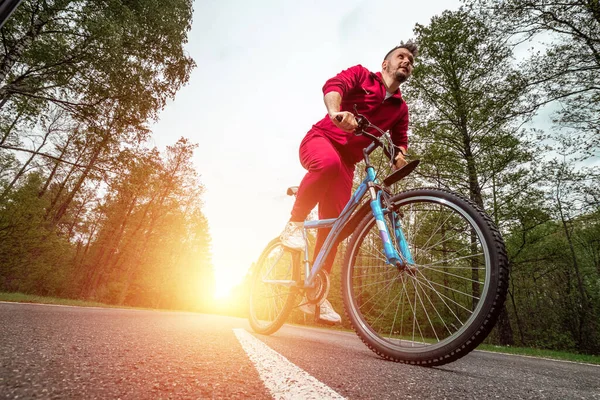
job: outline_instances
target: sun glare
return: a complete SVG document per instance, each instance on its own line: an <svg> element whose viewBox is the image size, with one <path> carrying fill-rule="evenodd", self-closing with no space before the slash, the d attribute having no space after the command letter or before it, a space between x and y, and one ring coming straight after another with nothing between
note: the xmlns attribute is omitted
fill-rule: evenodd
<svg viewBox="0 0 600 400"><path fill-rule="evenodd" d="M232 294L232 290L237 286L240 285L248 269L237 269L225 266L223 266L228 264L216 264L215 273L215 279L214 298L218 300L222 300L230 298Z"/></svg>
<svg viewBox="0 0 600 400"><path fill-rule="evenodd" d="M287 218L293 202L285 193L285 185L277 183L275 188L260 187L263 191L252 194L251 190L236 189L248 194L244 199L244 206L253 212L244 217L243 223L240 223L238 214L230 211L239 207L239 200L231 201L237 197L233 195L227 196L222 194L217 201L214 197L207 205L206 212L209 220L212 242L212 260L215 280L214 297L220 303L224 303L228 300L236 302L241 294L237 292L253 263L257 260L265 246L279 233ZM213 189L215 193L226 193L225 190Z"/></svg>
<svg viewBox="0 0 600 400"><path fill-rule="evenodd" d="M220 300L228 298L231 294L232 286L228 280L220 279L217 276L215 279L215 285L214 298Z"/></svg>

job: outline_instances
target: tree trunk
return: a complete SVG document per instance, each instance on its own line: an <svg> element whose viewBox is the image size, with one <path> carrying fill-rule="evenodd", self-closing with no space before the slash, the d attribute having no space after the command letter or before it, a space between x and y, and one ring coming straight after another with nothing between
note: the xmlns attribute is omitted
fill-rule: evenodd
<svg viewBox="0 0 600 400"><path fill-rule="evenodd" d="M45 215L45 219L48 220L51 214L59 200L61 195L70 179L72 175L78 167L72 166L67 174L60 184L57 192L52 199L50 204L47 209Z"/></svg>
<svg viewBox="0 0 600 400"><path fill-rule="evenodd" d="M56 173L60 164L60 160L55 160L55 162L54 166L43 187L38 194L38 198L41 198L46 192ZM71 140L73 136L69 135L66 142L63 147L60 154L59 159L63 159Z"/></svg>
<svg viewBox="0 0 600 400"><path fill-rule="evenodd" d="M586 346L587 338L584 337L585 326L588 322L587 319L590 312L590 304L588 296L584 286L574 246L570 231L567 225L566 217L563 212L562 201L561 203L559 190L557 188L557 203L563 229L568 242L571 256L573 269L576 277L578 291L580 298L580 306L577 311L579 318L578 336L577 340L578 344L578 350L585 350L581 348Z"/></svg>
<svg viewBox="0 0 600 400"><path fill-rule="evenodd" d="M93 167L104 149L104 145L108 142L109 135L105 134L104 138L102 140L98 145L93 153L90 161L74 186L65 200L61 204L58 208L57 211L52 220L53 224L57 225L62 218L66 212L68 207L71 203L76 194L78 193Z"/></svg>
<svg viewBox="0 0 600 400"><path fill-rule="evenodd" d="M20 111L6 131L0 140L0 146L2 146L6 141L10 135L16 124L22 115L24 111Z"/></svg>
<svg viewBox="0 0 600 400"><path fill-rule="evenodd" d="M47 130L42 142L38 148L34 151L29 159L24 163L22 167L10 183L0 195L0 203L8 195L16 183L21 177L25 172L27 168L34 158L36 156L46 143L48 137L51 131Z"/></svg>
<svg viewBox="0 0 600 400"><path fill-rule="evenodd" d="M510 297L517 325L517 329L518 329L521 342L521 345L526 346L527 346L519 314L518 309L516 305L515 299L513 295L513 290L509 290L508 293ZM513 287L514 289L514 284Z"/></svg>

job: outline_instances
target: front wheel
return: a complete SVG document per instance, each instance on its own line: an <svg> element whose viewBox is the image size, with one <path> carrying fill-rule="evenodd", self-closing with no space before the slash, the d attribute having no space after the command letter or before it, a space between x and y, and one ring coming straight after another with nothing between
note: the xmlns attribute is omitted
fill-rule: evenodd
<svg viewBox="0 0 600 400"><path fill-rule="evenodd" d="M353 234L346 253L342 274L342 292L346 312L355 331L367 346L384 358L400 362L433 366L451 362L465 355L483 341L494 325L506 297L508 282L508 271L505 247L498 230L488 216L472 202L453 193L435 189L417 189L398 194L391 199L398 217L395 221L390 211L385 216L391 236L395 236L393 226L399 221L414 263L405 268L389 265L383 252L378 228L371 213L366 216ZM398 251L398 238L393 241Z"/></svg>
<svg viewBox="0 0 600 400"><path fill-rule="evenodd" d="M261 255L252 272L249 303L249 322L253 330L258 333L267 335L275 332L283 325L295 304L298 291L297 284L300 277L300 253L285 248L277 238L270 242Z"/></svg>

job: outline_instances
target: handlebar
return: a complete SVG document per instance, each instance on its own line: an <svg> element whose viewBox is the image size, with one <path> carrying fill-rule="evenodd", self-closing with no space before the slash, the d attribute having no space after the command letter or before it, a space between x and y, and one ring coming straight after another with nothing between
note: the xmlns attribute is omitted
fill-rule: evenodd
<svg viewBox="0 0 600 400"><path fill-rule="evenodd" d="M389 132L385 132L372 123L363 115L357 112L355 104L355 111L354 115L358 125L354 132L355 136L366 136L374 142L362 151L366 157L375 150L380 145L383 149L385 154L393 164L395 162L395 158L399 151L392 141ZM366 131L370 128L372 128L381 133L381 137L378 137ZM338 115L334 118L340 123L343 119L342 115Z"/></svg>

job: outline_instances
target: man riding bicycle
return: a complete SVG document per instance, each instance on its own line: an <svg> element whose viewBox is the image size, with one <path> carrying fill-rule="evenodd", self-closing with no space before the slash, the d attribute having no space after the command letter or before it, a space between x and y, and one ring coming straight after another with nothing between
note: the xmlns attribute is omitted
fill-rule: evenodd
<svg viewBox="0 0 600 400"><path fill-rule="evenodd" d="M414 59L417 55L417 47L414 43L408 42L395 47L386 54L382 63L382 72L374 73L359 65L347 69L327 81L323 88L325 106L328 114L313 126L301 142L299 152L301 164L307 171L298 188L297 197L291 212L291 217L280 237L282 244L290 249L303 250L305 246L303 223L313 208L319 204L319 219L337 218L350 198L355 166L362 158L362 150L371 143L370 139L352 134L358 125L353 113L355 109L384 131L389 130L393 143L398 149L393 168L399 168L406 164L405 158L408 142L407 132L409 119L408 108L400 93L399 86L409 78L413 69ZM341 323L341 318L326 299L321 305L320 320L331 323ZM314 254L318 254L328 234L330 229L318 229ZM328 274L331 270L337 250L333 249L325 261L323 268ZM305 304L299 308L310 315L315 311L315 305Z"/></svg>

